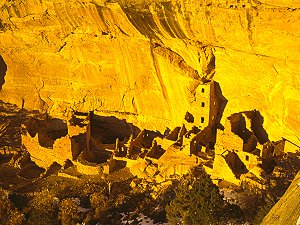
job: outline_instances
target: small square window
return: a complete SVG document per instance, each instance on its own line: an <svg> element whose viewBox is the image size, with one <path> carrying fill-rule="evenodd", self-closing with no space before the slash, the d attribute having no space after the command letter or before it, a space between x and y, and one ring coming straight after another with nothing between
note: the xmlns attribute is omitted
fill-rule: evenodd
<svg viewBox="0 0 300 225"><path fill-rule="evenodd" d="M204 123L204 117L201 117L201 123Z"/></svg>
<svg viewBox="0 0 300 225"><path fill-rule="evenodd" d="M201 104L201 107L205 107L205 103L203 101Z"/></svg>

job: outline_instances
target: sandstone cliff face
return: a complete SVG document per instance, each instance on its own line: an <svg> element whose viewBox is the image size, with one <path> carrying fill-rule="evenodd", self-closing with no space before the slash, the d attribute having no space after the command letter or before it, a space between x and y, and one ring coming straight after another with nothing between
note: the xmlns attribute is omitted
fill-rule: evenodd
<svg viewBox="0 0 300 225"><path fill-rule="evenodd" d="M172 128L182 123L186 112L202 101L196 97L198 85L206 80L213 79L220 83L223 94L228 101L223 118L240 111L259 110L264 118L264 125L269 134L269 138L274 140L284 137L296 143L300 143L300 85L298 65L300 61L300 28L298 22L300 18L299 1L288 2L283 0L273 1L195 1L191 0L155 1L94 1L84 0L78 1L48 0L36 1L6 1L0 3L0 54L4 62L1 68L7 67L0 96L2 100L12 102L29 109L37 109L53 116L68 117L70 111L85 111L94 110L96 114L118 116L145 128L163 130L167 126Z"/></svg>

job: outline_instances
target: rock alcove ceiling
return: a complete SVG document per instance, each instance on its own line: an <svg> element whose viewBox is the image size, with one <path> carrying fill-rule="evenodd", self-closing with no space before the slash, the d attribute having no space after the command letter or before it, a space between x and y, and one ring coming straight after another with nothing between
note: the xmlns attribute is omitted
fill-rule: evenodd
<svg viewBox="0 0 300 225"><path fill-rule="evenodd" d="M20 1L2 1L0 11L0 40L1 74L7 69L0 96L3 101L14 103L21 107L23 102L26 109L35 110L61 118L69 118L72 111L95 111L97 115L108 116L113 115L147 129L163 131L167 127L172 128L181 124L187 111L192 108L196 89L199 83L211 79L219 82L223 94L228 101L223 119L236 112L258 109L264 119L264 127L268 132L270 140L277 140L283 137L295 143L300 144L300 115L299 64L300 56L299 1L220 1L189 1L185 0L161 1L61 1Z"/></svg>

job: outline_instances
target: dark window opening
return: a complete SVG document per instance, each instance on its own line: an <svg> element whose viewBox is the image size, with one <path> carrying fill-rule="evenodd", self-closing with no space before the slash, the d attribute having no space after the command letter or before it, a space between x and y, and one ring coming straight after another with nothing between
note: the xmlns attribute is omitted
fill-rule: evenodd
<svg viewBox="0 0 300 225"><path fill-rule="evenodd" d="M205 107L205 103L203 101L201 104L201 107Z"/></svg>
<svg viewBox="0 0 300 225"><path fill-rule="evenodd" d="M206 92L205 91L204 87L203 89L202 87L202 93Z"/></svg>
<svg viewBox="0 0 300 225"><path fill-rule="evenodd" d="M185 116L185 120L189 123L194 123L194 117L191 113L187 112L186 112Z"/></svg>
<svg viewBox="0 0 300 225"><path fill-rule="evenodd" d="M204 123L204 117L201 117L201 123Z"/></svg>
<svg viewBox="0 0 300 225"><path fill-rule="evenodd" d="M246 155L246 161L249 161L249 157L250 156Z"/></svg>

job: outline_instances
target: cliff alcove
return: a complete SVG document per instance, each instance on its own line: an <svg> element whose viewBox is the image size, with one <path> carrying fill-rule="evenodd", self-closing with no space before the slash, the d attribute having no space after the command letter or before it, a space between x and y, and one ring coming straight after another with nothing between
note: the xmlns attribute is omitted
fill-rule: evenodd
<svg viewBox="0 0 300 225"><path fill-rule="evenodd" d="M296 3L279 0L271 4L267 1L246 3L238 1L228 3L221 1L147 1L82 1L67 1L60 0L55 2L43 1L24 2L15 0L13 4L9 1L4 1L0 8L0 19L5 28L0 33L0 55L4 58L9 69L6 73L2 90L0 94L1 99L21 106L21 99L25 100L27 109L47 110L51 116L65 118L71 110L86 112L95 109L100 116L114 116L147 129L163 132L166 127L173 128L182 122L186 112L190 112L198 84L212 79L219 83L223 93L228 101L224 113L224 118L238 111L259 110L264 119L264 123L270 139L277 139L284 137L294 142L298 142L300 124L299 109L299 65L299 30L298 23L300 16Z"/></svg>
<svg viewBox="0 0 300 225"><path fill-rule="evenodd" d="M80 220L64 223L73 224L119 224L111 222L131 211L140 212L139 202L143 205L152 204L165 214L164 207L173 195L167 187L174 188L177 182L194 168L204 170L219 188L232 188L224 191L233 202L251 208L246 195L251 192L257 199L269 192L274 195L274 199L280 198L299 169L300 128L300 29L299 24L300 18L299 1L273 0L248 1L240 0L124 0L5 0L0 2L0 186L9 192L27 198L29 205L21 210L23 220L44 219L48 214L43 212L41 217L33 213L44 207L34 207L32 203L48 196L52 206L57 207L69 203L82 216ZM249 217L239 224L251 223L259 205L258 200L249 212L245 211ZM55 208L55 219L67 212L62 209ZM5 223L9 224L8 219L18 217L5 215ZM240 194L246 196L241 203ZM238 189L237 193L232 193L234 187ZM165 189L168 196L161 195Z"/></svg>

